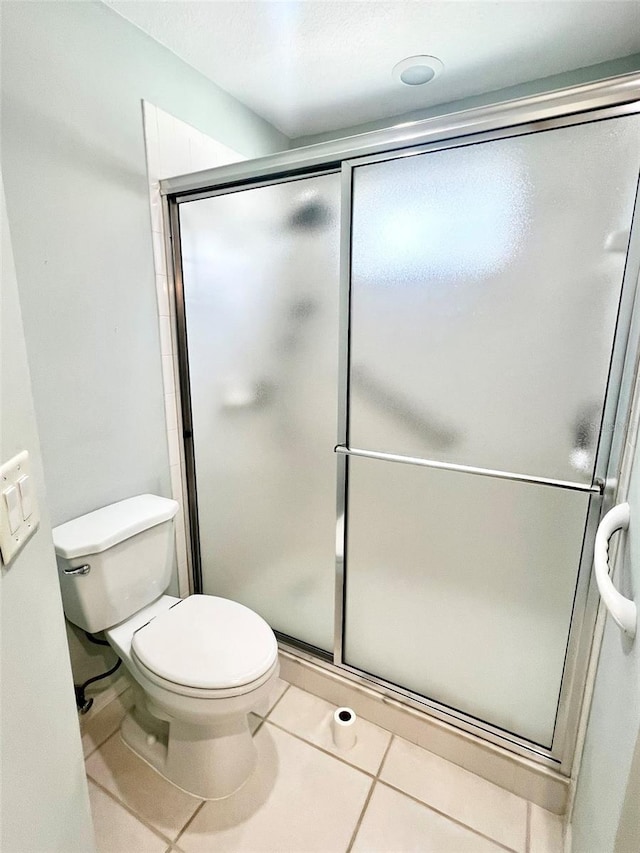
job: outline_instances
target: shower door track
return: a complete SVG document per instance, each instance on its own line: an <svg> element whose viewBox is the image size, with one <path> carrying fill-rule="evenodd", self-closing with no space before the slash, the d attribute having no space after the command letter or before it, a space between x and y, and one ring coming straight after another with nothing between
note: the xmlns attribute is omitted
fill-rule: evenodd
<svg viewBox="0 0 640 853"><path fill-rule="evenodd" d="M180 241L179 204L201 198L336 171L342 172L340 243L340 303L338 419L336 442L337 484L334 648L330 654L281 634L278 639L282 647L307 660L492 743L570 775L598 601L591 579L592 546L599 517L612 505L623 452L640 346L640 335L629 336L631 322L640 323L636 297L640 264L640 230L634 217L624 273L594 476L591 484L546 480L522 474L461 466L349 448L347 425L348 389L352 170L353 166L449 148L615 118L640 112L640 72L593 83L500 104L459 112L388 129L298 149L160 182L170 234L173 283L175 292L181 402L188 502L188 533L190 537L194 592L202 590L188 359ZM590 497L552 746L542 746L347 664L343 656L345 572L344 562L347 462L349 454L536 483L587 492Z"/></svg>

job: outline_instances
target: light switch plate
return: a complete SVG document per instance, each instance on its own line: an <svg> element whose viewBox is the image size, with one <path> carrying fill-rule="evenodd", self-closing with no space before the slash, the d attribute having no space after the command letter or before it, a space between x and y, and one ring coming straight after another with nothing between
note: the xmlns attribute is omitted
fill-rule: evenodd
<svg viewBox="0 0 640 853"><path fill-rule="evenodd" d="M29 456L27 451L23 451L5 463L0 466L0 550L3 564L7 565L24 545L37 529L39 524L39 513L30 468ZM31 505L26 509L31 511L27 518L22 520L12 534L10 526L7 502L4 497L4 492L14 487L20 496L19 481L26 477L30 486ZM19 500L20 517L24 514L21 500Z"/></svg>

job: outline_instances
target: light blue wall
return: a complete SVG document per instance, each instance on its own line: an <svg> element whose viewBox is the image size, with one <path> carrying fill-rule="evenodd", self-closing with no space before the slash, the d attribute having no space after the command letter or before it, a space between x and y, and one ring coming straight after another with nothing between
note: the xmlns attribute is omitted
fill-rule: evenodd
<svg viewBox="0 0 640 853"><path fill-rule="evenodd" d="M250 158L287 148L288 138L103 4L84 0L77 2L1 2L2 104L1 153L26 340L52 520L54 525L111 502L143 492L169 495L170 485L141 102L147 100ZM113 657L71 634L74 676L78 682L109 667Z"/></svg>
<svg viewBox="0 0 640 853"><path fill-rule="evenodd" d="M169 494L169 471L166 441L141 105L144 98L249 157L287 148L287 138L102 3L84 2L2 2L2 159L29 358L53 524L57 524L102 505L143 491Z"/></svg>
<svg viewBox="0 0 640 853"><path fill-rule="evenodd" d="M459 111L526 97L567 87L595 81L609 77L640 70L640 54L635 54L630 56L551 76L515 86L476 96L398 115L392 117L315 135L298 137L291 142L291 147L300 147L389 127L402 123L424 119Z"/></svg>
<svg viewBox="0 0 640 853"><path fill-rule="evenodd" d="M0 591L2 638L0 645L2 685L0 792L1 835L0 848L5 853L92 853L94 845L82 753L48 511L46 504L39 447L12 254L3 193L0 184L2 235L0 394L2 413L0 440L0 461L4 462L22 450L28 450L41 511L40 529L9 564L1 568Z"/></svg>

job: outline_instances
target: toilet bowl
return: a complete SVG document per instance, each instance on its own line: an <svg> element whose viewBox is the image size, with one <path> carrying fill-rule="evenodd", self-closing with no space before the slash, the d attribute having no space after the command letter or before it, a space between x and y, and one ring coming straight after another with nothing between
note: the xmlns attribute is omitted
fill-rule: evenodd
<svg viewBox="0 0 640 853"><path fill-rule="evenodd" d="M53 529L65 611L68 619L91 633L101 630L124 663L133 681L135 704L122 722L121 733L126 744L172 783L191 794L206 799L225 798L242 786L254 770L257 759L247 716L268 700L278 673L277 642L272 630L259 615L239 603L213 596L195 595L182 599L164 594L170 577L166 550L173 547L173 520L178 504L166 499L146 495L120 502Z"/></svg>

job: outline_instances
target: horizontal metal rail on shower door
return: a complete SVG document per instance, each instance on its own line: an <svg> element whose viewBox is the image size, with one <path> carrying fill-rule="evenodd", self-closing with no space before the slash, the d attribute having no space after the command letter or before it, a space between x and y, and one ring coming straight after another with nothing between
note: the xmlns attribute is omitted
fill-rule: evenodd
<svg viewBox="0 0 640 853"><path fill-rule="evenodd" d="M589 541L595 530L602 507L607 509L617 474L621 443L610 452L609 432L602 435L592 484L578 483L384 453L349 447L346 406L349 384L349 336L350 244L349 236L352 168L369 160L386 159L482 141L606 119L639 111L640 73L503 104L484 107L398 127L225 166L199 174L163 180L162 187L171 216L173 252L180 334L181 394L184 422L190 511L197 518L195 471L188 466L191 447L189 385L184 314L181 309L182 267L178 210L183 203L204 197L292 179L342 166L343 182L341 245L341 307L340 398L336 454L339 489L336 554L336 641L333 664L319 659L316 651L299 647L297 639L278 637L299 654L380 692L473 734L566 773L570 771L574 735L579 707L570 685L581 682L586 666L590 627L595 618L594 607L587 602L591 558L585 551L577 587L553 748L541 748L437 702L349 666L342 656L346 490L348 456L355 456L573 490L592 496L585 537ZM627 349L627 326L631 315L640 243L636 236L625 281L619 325L604 422L613 426L623 362L634 361L638 343L631 340ZM193 552L199 551L197 525L191 531ZM618 424L624 423L626 409L624 389Z"/></svg>
<svg viewBox="0 0 640 853"><path fill-rule="evenodd" d="M634 72L612 78L565 88L509 101L454 112L312 145L296 148L195 173L162 179L159 191L181 203L194 193L198 194L243 182L268 179L275 180L300 172L337 165L345 160L390 152L396 152L422 144L523 127L533 122L553 123L564 119L576 123L588 119L589 113L613 109L619 114L626 111L626 105L636 112L640 85L640 73Z"/></svg>
<svg viewBox="0 0 640 853"><path fill-rule="evenodd" d="M536 476L466 465L438 461L381 452L352 448L342 445L338 445L333 449L336 453L344 455L424 467L429 468L484 476L490 478L550 486L584 492L600 496L604 490L604 482L598 481L592 485Z"/></svg>

